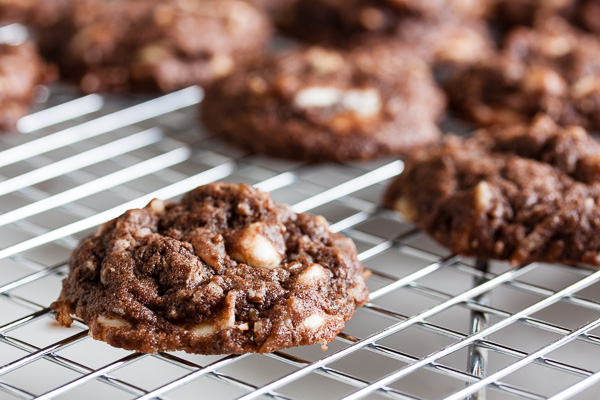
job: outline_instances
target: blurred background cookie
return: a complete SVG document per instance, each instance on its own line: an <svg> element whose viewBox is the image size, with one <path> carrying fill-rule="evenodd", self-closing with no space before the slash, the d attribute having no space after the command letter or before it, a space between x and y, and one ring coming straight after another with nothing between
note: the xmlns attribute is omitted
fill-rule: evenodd
<svg viewBox="0 0 600 400"><path fill-rule="evenodd" d="M12 43L0 42L0 131L10 131L15 129L18 119L27 114L34 99L37 87L53 79L55 74L44 62L39 55L37 48L31 41L27 40L21 43ZM7 28L0 28L0 34L2 31Z"/></svg>
<svg viewBox="0 0 600 400"><path fill-rule="evenodd" d="M492 9L492 2L488 0L418 1L354 0L297 0L281 23L283 30L292 36L308 42L325 44L343 47L349 47L362 40L393 39L414 47L415 51L426 59L432 61L446 61L451 60L468 61L485 56L493 42L483 18Z"/></svg>
<svg viewBox="0 0 600 400"><path fill-rule="evenodd" d="M60 66L62 77L77 82L84 92L143 90L156 90L167 92L195 84L205 85L230 73L259 54L269 42L272 32L270 22L264 12L247 2L239 0L125 0L74 0L54 23L36 26L43 55Z"/></svg>
<svg viewBox="0 0 600 400"><path fill-rule="evenodd" d="M447 92L454 107L460 115L481 124L508 123L528 120L541 111L562 124L577 124L593 130L600 129L600 37L578 30L559 17L538 20L534 28L520 27L513 29L506 38L499 54L458 71L447 85Z"/></svg>
<svg viewBox="0 0 600 400"><path fill-rule="evenodd" d="M301 48L266 57L255 64L247 71L239 71L209 87L202 105L202 121L210 131L248 151L280 157L318 161L364 160L387 155L401 155L439 140L441 134L436 122L445 109L445 97L435 84L429 66L402 45L379 43L346 51L314 47Z"/></svg>

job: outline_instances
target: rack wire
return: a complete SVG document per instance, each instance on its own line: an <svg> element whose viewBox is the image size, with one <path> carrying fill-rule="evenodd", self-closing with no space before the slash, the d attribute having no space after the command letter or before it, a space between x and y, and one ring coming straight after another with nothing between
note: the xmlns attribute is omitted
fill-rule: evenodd
<svg viewBox="0 0 600 400"><path fill-rule="evenodd" d="M316 165L248 155L209 136L198 122L197 104L202 101L202 89L192 87L156 98L104 95L79 96L68 86L54 86L47 101L18 123L21 134L0 137L0 399L229 399L273 398L278 399L491 399L596 399L600 397L600 272L586 267L533 264L513 270L504 263L469 260L449 253L394 213L378 207L388 181L402 171L403 162L391 159L362 163ZM68 329L58 327L48 306L58 295L70 252L95 226L131 208L144 206L151 198L175 199L192 188L216 180L246 182L272 193L274 200L291 204L296 211L324 215L334 229L354 239L362 261L373 273L368 282L371 291L370 302L361 308L325 352L318 345L291 349L264 355L201 356L179 352L148 355L125 351L91 339L81 320Z"/></svg>

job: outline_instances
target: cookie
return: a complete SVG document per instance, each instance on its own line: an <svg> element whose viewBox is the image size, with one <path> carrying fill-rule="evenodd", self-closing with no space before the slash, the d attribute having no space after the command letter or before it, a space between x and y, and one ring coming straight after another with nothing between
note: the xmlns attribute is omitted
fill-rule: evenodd
<svg viewBox="0 0 600 400"><path fill-rule="evenodd" d="M559 16L567 20L575 26L594 33L600 33L600 0L562 0L558 1L536 0L503 0L498 3L496 11L494 12L496 19L502 28L512 27L519 25L524 25L533 26L537 20Z"/></svg>
<svg viewBox="0 0 600 400"><path fill-rule="evenodd" d="M444 111L445 99L435 83L428 66L419 58L399 45L378 43L349 51L341 51L317 47L299 48L280 54L268 56L256 63L247 71L233 74L207 89L201 112L201 119L210 131L250 152L301 160L330 161L364 160L389 155L401 155L438 141L441 134L435 122Z"/></svg>
<svg viewBox="0 0 600 400"><path fill-rule="evenodd" d="M76 81L84 92L146 90L167 92L196 84L205 85L232 72L234 68L242 65L257 56L267 44L271 36L271 25L265 13L247 2L239 0L107 0L77 0L56 24L39 29L40 45L45 55L59 64L63 77Z"/></svg>
<svg viewBox="0 0 600 400"><path fill-rule="evenodd" d="M40 27L53 25L60 19L62 14L68 11L71 5L79 0L45 0L41 1L37 0L0 0L0 22L5 23L18 22Z"/></svg>
<svg viewBox="0 0 600 400"><path fill-rule="evenodd" d="M179 204L154 200L144 208L132 210L100 227L94 235L83 240L74 252L69 263L70 271L58 300L51 305L61 326L70 326L74 314L88 324L91 336L117 347L149 353L176 350L205 354L268 352L292 346L329 343L342 329L357 307L367 302L368 292L363 279L363 269L352 240L330 231L324 217L293 213L288 206L276 204L267 194L243 184L216 183L199 187L185 195Z"/></svg>
<svg viewBox="0 0 600 400"><path fill-rule="evenodd" d="M537 18L546 18L556 16L572 19L576 16L582 0L561 0L557 1L539 0L499 0L494 15L503 27L510 27L518 25L532 25Z"/></svg>
<svg viewBox="0 0 600 400"><path fill-rule="evenodd" d="M432 20L406 19L397 29L394 34L394 39L409 44L415 53L428 62L436 66L456 66L468 65L493 56L496 51L496 46L489 32L487 24L480 20L460 20L454 19Z"/></svg>
<svg viewBox="0 0 600 400"><path fill-rule="evenodd" d="M269 16L276 21L280 19L283 14L287 15L291 9L292 5L298 0L245 0L263 9L267 12Z"/></svg>
<svg viewBox="0 0 600 400"><path fill-rule="evenodd" d="M600 0L586 0L580 8L579 19L581 25L586 29L592 32L600 35Z"/></svg>
<svg viewBox="0 0 600 400"><path fill-rule="evenodd" d="M560 18L550 18L542 21L535 28L521 27L513 29L507 37L500 53L485 60L458 70L447 84L447 93L455 110L464 117L485 125L526 121L539 112L546 113L561 124L576 124L592 130L600 129L600 38L577 30Z"/></svg>
<svg viewBox="0 0 600 400"><path fill-rule="evenodd" d="M48 82L52 77L51 71L40 58L36 47L30 40L21 44L15 45L0 43L0 131L11 131L15 129L18 120L27 113L35 96L36 88L40 85Z"/></svg>
<svg viewBox="0 0 600 400"><path fill-rule="evenodd" d="M386 38L402 42L411 46L428 61L443 62L448 60L435 58L437 54L454 51L458 54L451 59L457 59L459 53L467 53L471 56L486 52L493 46L491 38L486 26L481 19L491 7L491 2L486 0L424 1L323 0L298 0L281 23L284 31L293 36L309 42L339 47L350 47L361 41L368 40L373 41ZM470 58L461 61L470 62Z"/></svg>
<svg viewBox="0 0 600 400"><path fill-rule="evenodd" d="M517 266L537 261L555 263L600 265L600 237L597 233L600 227L600 144L579 127L560 128L548 116L539 116L531 125L519 124L482 130L467 139L449 135L438 148L409 159L402 174L390 186L385 194L384 205L399 212L442 244L458 254L486 259L509 260L512 265Z"/></svg>

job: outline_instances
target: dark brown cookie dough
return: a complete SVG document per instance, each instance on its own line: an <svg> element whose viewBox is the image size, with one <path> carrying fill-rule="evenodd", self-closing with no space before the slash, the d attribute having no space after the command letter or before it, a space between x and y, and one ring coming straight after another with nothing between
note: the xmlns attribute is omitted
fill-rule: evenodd
<svg viewBox="0 0 600 400"><path fill-rule="evenodd" d="M573 264L579 263L600 266L600 144L579 127L560 128L550 118L543 116L536 119L532 125L518 124L479 131L472 137L465 139L449 135L439 148L409 159L402 174L391 184L384 198L384 206L401 212L407 218L457 254L482 258L508 260L515 266L537 261Z"/></svg>
<svg viewBox="0 0 600 400"><path fill-rule="evenodd" d="M247 71L234 74L208 89L202 105L202 120L213 133L252 152L287 158L319 161L368 159L395 154L406 154L415 149L438 141L441 134L436 124L445 107L445 98L436 86L428 66L423 61L401 46L378 43L350 51L342 51L313 47L296 49L282 54L267 57Z"/></svg>
<svg viewBox="0 0 600 400"><path fill-rule="evenodd" d="M271 26L264 12L247 2L238 0L72 0L73 4L55 24L40 29L40 45L45 55L59 64L63 77L77 81L85 92L143 90L158 90L167 92L195 84L205 85L232 72L237 67L256 57L268 43L271 35Z"/></svg>
<svg viewBox="0 0 600 400"><path fill-rule="evenodd" d="M496 46L489 32L488 25L480 20L459 20L453 19L429 20L410 19L403 22L395 32L394 39L407 44L412 48L414 52L428 62L438 66L468 65L493 56L496 51Z"/></svg>
<svg viewBox="0 0 600 400"><path fill-rule="evenodd" d="M537 21L558 16L567 20L575 26L594 33L600 34L600 0L561 0L557 1L539 0L500 0L497 5L494 16L500 27L505 29L519 25L524 25L533 26Z"/></svg>
<svg viewBox="0 0 600 400"><path fill-rule="evenodd" d="M273 20L278 21L283 15L287 15L290 11L294 4L298 0L245 0L263 9L270 15Z"/></svg>
<svg viewBox="0 0 600 400"><path fill-rule="evenodd" d="M64 281L60 298L50 306L57 312L56 318L64 326L70 326L73 313L89 325L91 336L115 346L143 352L182 350L205 354L268 352L293 346L331 342L357 307L367 302L368 292L363 279L363 269L351 240L330 231L324 217L293 213L287 206L274 203L268 195L244 184L213 183L190 191L179 204L154 200L145 208L128 211L124 215L101 226L95 234L82 241L71 257L69 275Z"/></svg>
<svg viewBox="0 0 600 400"><path fill-rule="evenodd" d="M500 53L478 63L459 70L448 82L447 91L452 105L462 116L485 125L526 121L539 112L546 113L561 124L577 124L592 130L600 129L600 38L577 30L560 18L549 18L540 22L536 28L519 27L511 31L507 37Z"/></svg>
<svg viewBox="0 0 600 400"><path fill-rule="evenodd" d="M532 25L537 18L545 18L559 16L564 18L573 19L578 14L578 10L584 1L580 0L560 0L556 1L542 0L499 0L494 14L497 20L505 27L510 27L518 25Z"/></svg>
<svg viewBox="0 0 600 400"><path fill-rule="evenodd" d="M336 46L351 47L357 42L365 40L373 41L386 38L402 42L411 46L428 61L443 63L449 61L470 62L486 55L493 46L486 24L480 19L491 7L491 0L426 1L344 0L298 0L280 23L284 31L293 36L309 42ZM450 53L456 53L451 57L446 57ZM438 55L445 56L438 59Z"/></svg>
<svg viewBox="0 0 600 400"><path fill-rule="evenodd" d="M34 98L36 87L48 81L52 76L51 72L40 58L36 46L32 43L27 41L22 44L16 45L0 44L0 131L10 131L15 129L18 120L28 112L30 105Z"/></svg>
<svg viewBox="0 0 600 400"><path fill-rule="evenodd" d="M600 0L586 0L580 8L580 10L578 18L581 26L590 31L597 34L600 34Z"/></svg>
<svg viewBox="0 0 600 400"><path fill-rule="evenodd" d="M0 22L4 23L11 22L18 22L40 27L49 26L53 25L60 19L62 14L68 11L77 0L0 0Z"/></svg>

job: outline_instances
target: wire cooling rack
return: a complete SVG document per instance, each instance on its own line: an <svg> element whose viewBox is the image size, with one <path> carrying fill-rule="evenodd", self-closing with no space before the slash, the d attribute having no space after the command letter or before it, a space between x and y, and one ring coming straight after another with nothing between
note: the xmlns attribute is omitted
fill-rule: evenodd
<svg viewBox="0 0 600 400"><path fill-rule="evenodd" d="M467 260L449 253L394 213L377 207L386 183L404 167L400 161L390 159L367 163L313 165L251 156L209 137L197 122L197 105L202 99L202 89L193 87L155 98L92 95L80 97L68 87L52 86L48 100L18 124L22 134L0 137L0 399L243 399L264 398L287 399L383 398L402 399L600 399L600 272L583 267L532 264L515 270L502 263ZM368 282L371 291L370 302L358 310L341 335L323 352L319 345L285 350L266 355L204 356L176 352L145 355L114 348L89 338L86 325L78 321L69 329L58 327L48 306L57 297L67 269L66 261L75 245L99 224L131 208L144 206L151 198L174 199L194 187L216 180L246 182L272 193L274 200L291 204L296 211L324 215L334 229L354 239L362 261L373 273Z"/></svg>

